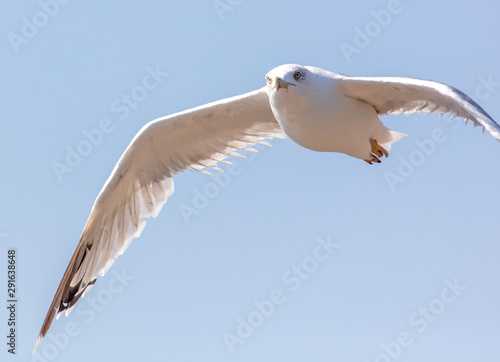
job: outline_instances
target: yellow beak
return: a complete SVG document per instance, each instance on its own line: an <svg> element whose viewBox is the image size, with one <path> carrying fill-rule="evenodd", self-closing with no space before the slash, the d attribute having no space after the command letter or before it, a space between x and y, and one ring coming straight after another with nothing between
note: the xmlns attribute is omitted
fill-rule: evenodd
<svg viewBox="0 0 500 362"><path fill-rule="evenodd" d="M273 89L276 89L277 91L281 88L288 89L288 86L293 85L291 86L295 86L295 84L285 81L278 77L274 77L271 84Z"/></svg>

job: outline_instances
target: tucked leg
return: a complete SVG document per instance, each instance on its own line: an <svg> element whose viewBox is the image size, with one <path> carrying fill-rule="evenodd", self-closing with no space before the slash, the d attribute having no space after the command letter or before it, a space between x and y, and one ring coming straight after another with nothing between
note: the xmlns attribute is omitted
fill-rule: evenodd
<svg viewBox="0 0 500 362"><path fill-rule="evenodd" d="M388 157L388 153L384 148L380 146L376 140L372 139L370 139L371 149L371 155L370 153L371 158L363 160L371 165L374 162L379 163L381 162L379 158L383 156L384 154L387 158Z"/></svg>

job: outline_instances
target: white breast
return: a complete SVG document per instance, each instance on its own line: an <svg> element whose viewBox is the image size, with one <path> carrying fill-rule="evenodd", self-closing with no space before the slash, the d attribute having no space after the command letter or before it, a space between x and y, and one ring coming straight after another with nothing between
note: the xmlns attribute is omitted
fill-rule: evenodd
<svg viewBox="0 0 500 362"><path fill-rule="evenodd" d="M345 153L353 157L364 158L370 151L369 139L381 128L385 129L372 105L356 99L344 96L336 86L333 78L328 84L324 85L316 92L302 92L294 87L286 90L273 91L270 95L270 101L273 112L280 125L288 136L299 145L316 151Z"/></svg>

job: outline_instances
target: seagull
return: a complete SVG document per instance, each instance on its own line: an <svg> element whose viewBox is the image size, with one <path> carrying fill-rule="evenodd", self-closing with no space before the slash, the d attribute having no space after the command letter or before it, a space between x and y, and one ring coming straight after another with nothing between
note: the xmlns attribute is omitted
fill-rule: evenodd
<svg viewBox="0 0 500 362"><path fill-rule="evenodd" d="M222 171L217 166L219 162L231 164L225 159L229 156L243 157L238 152L242 150L256 151L251 147L257 144L271 146L266 140L288 137L303 147L316 151L343 153L371 164L381 162L381 158L387 157L392 144L407 135L387 128L379 118L387 114L438 113L461 117L489 131L495 139L500 140L500 126L473 100L458 89L438 82L404 77L352 77L311 66L287 64L272 69L265 75L266 85L258 90L214 102L151 121L138 132L120 158L96 199L75 251L63 276L42 326L33 353L49 329L53 320L64 313L67 317L79 299L85 296L96 281L97 275L104 275L119 255L123 254L133 239L139 237L149 217L156 217L164 204L174 191L173 175L187 169L211 174L207 169Z"/></svg>

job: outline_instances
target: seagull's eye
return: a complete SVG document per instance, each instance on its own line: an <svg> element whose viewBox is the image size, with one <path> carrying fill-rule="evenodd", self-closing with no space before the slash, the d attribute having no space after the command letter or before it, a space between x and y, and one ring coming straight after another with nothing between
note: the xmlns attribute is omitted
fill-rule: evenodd
<svg viewBox="0 0 500 362"><path fill-rule="evenodd" d="M299 80L297 79L301 78L302 75L301 72L295 72L293 76L295 80Z"/></svg>
<svg viewBox="0 0 500 362"><path fill-rule="evenodd" d="M272 81L270 77L266 77L266 80L269 85L270 83L271 85Z"/></svg>

